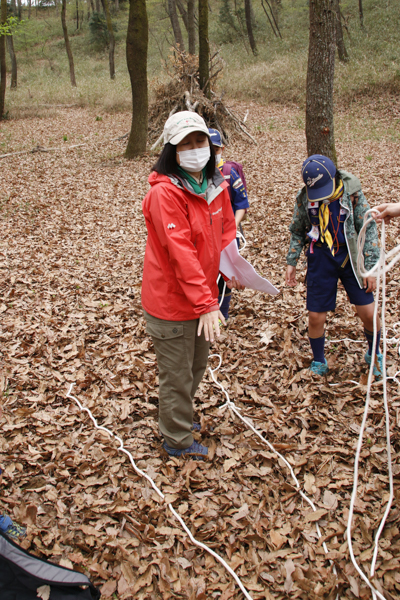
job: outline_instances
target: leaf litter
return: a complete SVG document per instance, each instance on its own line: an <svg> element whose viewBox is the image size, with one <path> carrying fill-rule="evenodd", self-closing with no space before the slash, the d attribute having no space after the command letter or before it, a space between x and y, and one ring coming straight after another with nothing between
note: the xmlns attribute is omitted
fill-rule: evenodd
<svg viewBox="0 0 400 600"><path fill-rule="evenodd" d="M243 255L282 291L274 298L246 290L233 296L230 322L213 350L223 356L218 378L242 412L288 461L318 510L313 514L300 498L284 465L239 420L218 408L226 401L207 375L202 379L195 408L203 431L195 435L209 446L211 460L201 463L168 458L162 451L157 422L157 376L155 354L146 332L140 304L141 275L146 235L141 206L154 156L128 162L123 159L124 141L96 146L96 141L119 136L129 129L129 114L105 115L99 125L93 113L77 108L39 119L5 122L0 133L10 152L32 147L32 140L47 147L68 131L68 144L91 141L87 147L66 152L5 158L0 193L2 229L1 251L1 410L0 465L3 470L0 492L0 507L29 529L22 546L55 562L87 573L102 590L102 598L137 599L176 598L229 600L244 597L224 569L215 559L192 545L165 506L170 501L197 537L226 559L255 599L316 598L370 598L370 593L351 565L345 535L352 485L355 448L365 400L367 368L363 361L364 345L332 342L326 347L330 373L326 378L312 378L307 369L311 360L308 343L304 282L293 289L283 288L288 231L295 194L300 184L300 165L305 156L305 137L298 123L303 113L297 108L234 103L237 115L249 110L248 127L259 143L257 147L239 140L226 149L227 156L244 163L251 207L244 229L248 244ZM388 490L381 385L374 384L360 467L359 495L355 507L353 545L358 562L368 570L375 532L384 511ZM336 131L339 163L359 176L371 205L396 198L399 188L398 143L382 138L361 143L347 131ZM400 596L399 434L400 390L389 382L395 498L380 544L375 581L390 599ZM65 394L74 382L74 393L100 423L122 437L140 467L148 473L167 496L164 503L117 450L117 444L93 428L90 421ZM340 287L336 312L328 316L327 339L363 339L362 328ZM400 288L396 271L389 273L387 292L387 325L397 323ZM385 126L399 109L399 100L390 98L386 109L370 104L367 112ZM359 105L340 110L341 123L348 119L356 130L366 126ZM387 227L387 247L400 243L399 222ZM391 344L388 351L389 372L394 375L399 365L397 348ZM318 516L323 538L318 541L314 521ZM304 260L299 265L300 279L304 278ZM325 541L330 552L326 557L321 541ZM329 559L333 560L338 573L335 577Z"/></svg>

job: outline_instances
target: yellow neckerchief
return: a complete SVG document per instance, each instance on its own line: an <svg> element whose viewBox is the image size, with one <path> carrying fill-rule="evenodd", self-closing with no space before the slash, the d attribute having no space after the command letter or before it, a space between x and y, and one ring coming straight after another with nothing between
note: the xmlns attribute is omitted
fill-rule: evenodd
<svg viewBox="0 0 400 600"><path fill-rule="evenodd" d="M217 167L221 170L224 164L224 161L222 157L222 153L221 155L221 159L220 161L217 165Z"/></svg>
<svg viewBox="0 0 400 600"><path fill-rule="evenodd" d="M331 234L328 229L329 223L329 205L322 202L319 209L320 238L322 242L326 242L330 251L333 256L335 255L334 246ZM339 184L334 193L329 198L329 203L334 201L341 197L343 193L344 187L343 183L341 180Z"/></svg>

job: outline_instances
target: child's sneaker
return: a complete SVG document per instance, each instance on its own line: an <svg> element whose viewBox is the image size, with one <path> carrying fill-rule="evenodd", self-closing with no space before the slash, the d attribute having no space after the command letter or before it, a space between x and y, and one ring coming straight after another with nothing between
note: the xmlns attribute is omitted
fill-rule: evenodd
<svg viewBox="0 0 400 600"><path fill-rule="evenodd" d="M324 359L324 363L316 361L313 360L309 368L310 371L314 374L319 375L323 375L327 373L328 373L329 369L326 359Z"/></svg>
<svg viewBox="0 0 400 600"><path fill-rule="evenodd" d="M0 516L0 531L4 534L11 539L15 541L26 536L26 528L18 524L13 522L9 516L4 514Z"/></svg>
<svg viewBox="0 0 400 600"><path fill-rule="evenodd" d="M202 445L195 441L193 441L192 445L187 448L183 449L178 449L169 447L165 441L163 447L170 456L176 457L187 456L195 458L202 460L207 456L208 452L208 448Z"/></svg>
<svg viewBox="0 0 400 600"><path fill-rule="evenodd" d="M382 379L383 369L383 354L379 353L376 356L377 360L374 361L374 366L373 373L375 377L378 381ZM366 362L370 367L371 363L371 356L368 351L367 351L364 358Z"/></svg>

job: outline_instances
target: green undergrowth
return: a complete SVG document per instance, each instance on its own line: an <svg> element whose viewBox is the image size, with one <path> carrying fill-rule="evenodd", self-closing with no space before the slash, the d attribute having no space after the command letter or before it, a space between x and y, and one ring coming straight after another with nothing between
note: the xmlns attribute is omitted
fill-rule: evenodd
<svg viewBox="0 0 400 600"><path fill-rule="evenodd" d="M76 30L73 4L68 4L67 21L75 65L77 88L71 88L59 9L32 10L31 20L24 14L24 22L14 40L18 63L18 89L14 91L7 90L6 107L9 117L46 114L47 105L73 104L78 106L97 107L109 112L131 110L130 84L125 57L125 43L128 14L128 3L124 2L119 13L112 15L116 27L116 78L112 82L109 77L107 49L100 50L93 42L86 14L81 28ZM260 4L254 1L255 33L258 49L258 55L253 57L248 45L240 9L235 13L233 0L211 0L210 39L213 48L218 48L225 64L224 71L218 83L218 92L228 97L246 101L290 103L303 107L305 100L308 42L308 0L283 0L278 18L282 39L274 35ZM359 24L358 3L350 0L342 0L341 5L346 25L344 32L345 42L350 58L348 63L336 62L335 99L338 104L345 104L364 96L377 97L388 92L397 94L400 90L400 14L395 1L364 0L364 28ZM167 77L166 68L173 40L170 23L163 4L155 0L148 0L150 34L148 67L150 90Z"/></svg>

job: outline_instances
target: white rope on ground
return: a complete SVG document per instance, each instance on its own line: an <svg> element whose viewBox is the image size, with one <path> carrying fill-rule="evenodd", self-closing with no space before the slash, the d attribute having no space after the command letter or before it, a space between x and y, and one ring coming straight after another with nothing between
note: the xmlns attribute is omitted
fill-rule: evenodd
<svg viewBox="0 0 400 600"><path fill-rule="evenodd" d="M383 363L382 367L383 385L383 397L385 416L386 445L388 464L389 486L389 497L384 515L375 536L373 556L370 571L370 578L374 576L376 563L379 547L379 539L382 532L393 501L393 478L391 457L389 411L387 397L386 356L387 346L385 316L386 294L386 274L400 259L400 245L386 254L385 249L385 224L382 220L380 257L374 267L367 272L365 269L363 249L365 244L366 229L373 220L372 213L377 209L372 209L365 212L363 225L359 233L357 244L358 250L358 261L357 266L362 278L377 277L377 287L374 311L373 351L376 347L377 331L377 320L381 278L382 278L382 302L381 321L383 344ZM385 600L384 596L379 592L357 563L354 555L352 541L352 524L355 503L357 496L359 463L363 439L368 413L374 364L372 356L368 379L366 402L356 450L354 470L354 482L349 511L347 530L347 539L351 560L356 570L362 579L372 591L373 600ZM392 259L389 264L385 264L387 259ZM397 380L395 375L393 379Z"/></svg>
<svg viewBox="0 0 400 600"><path fill-rule="evenodd" d="M234 402L230 401L229 394L221 384L215 378L214 373L220 368L222 361L220 354L213 354L208 357L211 358L215 357L219 359L219 365L214 369L209 368L210 373L213 381L222 391L226 398L226 403L220 406L220 410L224 410L225 408L229 408L248 428L252 430L254 434L258 436L263 443L266 444L273 453L284 462L288 469L295 484L296 489L300 495L311 507L314 512L317 510L313 502L303 491L290 463L286 460L284 456L280 454L268 440L264 438L262 434L244 417L240 413L240 409L235 406ZM317 534L320 540L322 536L318 522L315 522ZM326 554L329 552L325 542L321 543ZM333 572L336 576L337 572L334 563L330 561L333 568Z"/></svg>
<svg viewBox="0 0 400 600"><path fill-rule="evenodd" d="M134 470L148 481L159 497L164 501L165 497L152 478L137 466L130 452L125 449L122 439L107 428L98 425L96 420L92 413L87 407L83 406L77 398L71 395L74 383L72 383L66 396L75 401L81 411L86 412L89 416L93 423L95 428L106 433L111 437L116 439L120 444L118 451L125 453L128 457ZM195 539L189 529L180 515L176 512L171 503L168 503L168 507L173 515L178 521L185 532L193 544L203 549L215 558L228 572L233 578L243 593L247 600L253 600L249 593L244 586L239 578L231 567L227 564L225 560L205 544Z"/></svg>

